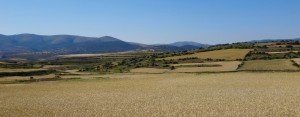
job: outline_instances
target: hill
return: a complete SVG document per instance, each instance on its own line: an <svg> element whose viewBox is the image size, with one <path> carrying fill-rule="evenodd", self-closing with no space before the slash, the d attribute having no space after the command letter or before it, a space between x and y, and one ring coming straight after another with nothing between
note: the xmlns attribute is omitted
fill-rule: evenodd
<svg viewBox="0 0 300 117"><path fill-rule="evenodd" d="M115 38L114 37L106 36L98 38L92 37L88 37L68 35L59 35L47 36L31 34L21 34L17 35L12 35L8 36L4 35L0 35L0 51L11 52L16 52L20 53L25 52L32 52L51 51L55 51L61 53L96 53L117 52L126 51L135 49L140 48L140 46L131 44L128 43Z"/></svg>
<svg viewBox="0 0 300 117"><path fill-rule="evenodd" d="M288 40L296 41L300 41L300 38L296 38L292 39L267 39L257 40L253 40L249 42L272 42L285 41L290 41Z"/></svg>
<svg viewBox="0 0 300 117"><path fill-rule="evenodd" d="M175 42L168 45L171 45L179 47L186 47L190 46L190 47L205 48L211 46L207 44L196 43L198 42L186 41L178 41L180 42Z"/></svg>
<svg viewBox="0 0 300 117"><path fill-rule="evenodd" d="M44 35L28 34L6 35L0 35L0 58L28 58L32 59L47 58L52 57L57 55L72 54L78 54L113 53L117 52L138 51L157 51L161 52L170 51L181 51L194 49L199 48L207 47L209 45L192 42L177 42L172 44L152 45L148 45L139 43L131 42L126 42L116 38L110 36L96 37L90 37L71 35Z"/></svg>

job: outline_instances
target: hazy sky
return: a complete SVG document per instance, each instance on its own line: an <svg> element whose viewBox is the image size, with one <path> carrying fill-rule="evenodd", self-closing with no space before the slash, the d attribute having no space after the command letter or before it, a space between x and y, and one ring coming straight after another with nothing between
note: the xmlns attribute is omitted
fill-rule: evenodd
<svg viewBox="0 0 300 117"><path fill-rule="evenodd" d="M98 37L108 35L127 41L151 44L158 43L168 43L178 41L193 41L211 44L274 38L296 38L300 37L300 0L0 0L0 33L8 35L23 33L30 33L46 35L65 34Z"/></svg>

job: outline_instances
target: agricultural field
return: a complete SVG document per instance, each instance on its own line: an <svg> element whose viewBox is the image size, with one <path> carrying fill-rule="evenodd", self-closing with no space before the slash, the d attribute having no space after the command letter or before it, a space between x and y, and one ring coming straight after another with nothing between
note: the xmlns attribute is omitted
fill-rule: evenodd
<svg viewBox="0 0 300 117"><path fill-rule="evenodd" d="M81 80L59 81L24 84L5 84L0 85L0 116L56 116L229 116L270 116L274 117L285 116L300 116L300 97L299 72L254 73L246 72L234 72L236 73L202 74L170 73L162 74L115 74L103 75L104 78L97 78Z"/></svg>
<svg viewBox="0 0 300 117"><path fill-rule="evenodd" d="M171 71L169 69L155 68L137 68L133 69L129 72L136 73L165 73Z"/></svg>
<svg viewBox="0 0 300 117"><path fill-rule="evenodd" d="M173 66L177 69L171 70L171 69L153 68L136 68L131 70L131 72L136 73L166 73L170 72L175 73L189 73L214 72L221 72L236 71L236 70L241 62L237 61L228 61L224 62L216 62L198 63L192 63L174 64L170 64L170 66Z"/></svg>
<svg viewBox="0 0 300 117"><path fill-rule="evenodd" d="M0 85L3 84L9 83L17 80L27 80L31 78L29 77L33 77L35 79L39 79L54 78L55 76L55 74L50 74L48 75L34 76L35 75L31 76L12 76L0 77Z"/></svg>
<svg viewBox="0 0 300 117"><path fill-rule="evenodd" d="M273 60L257 60L245 61L244 64L239 70L246 71L298 71L299 69L298 67L294 66L290 59L275 59Z"/></svg>
<svg viewBox="0 0 300 117"><path fill-rule="evenodd" d="M265 50L261 48L243 49L252 47L255 44L249 43L242 45L237 43L235 46L227 45L215 46L211 48L187 51L173 52L146 52L126 53L104 54L88 54L70 55L42 61L28 62L20 62L0 63L0 117L5 116L300 116L300 92L299 94L300 87L299 82L300 68L296 63L300 64L300 59L295 59L299 53L295 52L291 54L289 50L279 52L277 48L273 50ZM47 70L42 72L33 72L37 70ZM14 72L13 74L7 72Z"/></svg>
<svg viewBox="0 0 300 117"><path fill-rule="evenodd" d="M293 59L299 66L300 64L300 58L295 58L297 59Z"/></svg>
<svg viewBox="0 0 300 117"><path fill-rule="evenodd" d="M186 73L192 73L196 72L194 73L201 72L223 72L236 71L236 70L241 63L242 62L236 61L230 61L228 62L214 62L199 64L197 65L200 65L200 67L180 67L176 69L171 71L171 72ZM188 65L186 64L178 64L181 65ZM204 67L201 66L202 64ZM208 66L211 65L213 66Z"/></svg>
<svg viewBox="0 0 300 117"><path fill-rule="evenodd" d="M195 58L193 57L204 59L210 58L211 59L219 59L230 60L243 59L246 55L251 49L226 49L224 50L218 50L203 52L196 53L194 54L178 56L163 58L161 59L170 60L174 60L188 58Z"/></svg>
<svg viewBox="0 0 300 117"><path fill-rule="evenodd" d="M14 69L4 68L0 68L0 73L3 72L29 72L34 71L47 70L45 69Z"/></svg>

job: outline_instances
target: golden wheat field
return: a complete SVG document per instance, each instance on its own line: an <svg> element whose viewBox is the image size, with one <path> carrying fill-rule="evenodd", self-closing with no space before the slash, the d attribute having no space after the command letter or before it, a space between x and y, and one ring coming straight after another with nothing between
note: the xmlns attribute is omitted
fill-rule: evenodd
<svg viewBox="0 0 300 117"><path fill-rule="evenodd" d="M0 85L0 117L11 116L23 116L25 117L40 116L46 117L55 116L126 116L130 117L135 116L213 116L217 117L222 116L226 117L237 116L269 116L273 117L292 116L300 116L300 83L299 73L294 72L290 73L279 72L275 73L255 73L240 72L236 73L204 74L187 74L181 73L155 74L119 74L105 75L109 79L97 79L66 81L44 82L25 84L12 84Z"/></svg>
<svg viewBox="0 0 300 117"><path fill-rule="evenodd" d="M272 71L286 71L284 70L291 71L295 71L300 69L293 65L294 64L290 61L292 60L286 59L275 59L273 60L259 60L245 61L245 64L238 70L249 70L258 71L260 70L265 71L263 70L269 71L267 70Z"/></svg>
<svg viewBox="0 0 300 117"><path fill-rule="evenodd" d="M223 50L219 50L204 52L197 53L189 55L175 56L173 57L161 58L166 60L170 60L174 59L172 60L187 58L195 57L203 59L211 58L212 59L221 59L230 60L243 59L246 55L251 49L227 49Z"/></svg>

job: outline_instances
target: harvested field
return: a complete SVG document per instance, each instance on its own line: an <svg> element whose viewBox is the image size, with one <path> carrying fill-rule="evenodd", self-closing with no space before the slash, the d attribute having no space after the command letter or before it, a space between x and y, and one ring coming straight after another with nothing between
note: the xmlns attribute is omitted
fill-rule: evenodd
<svg viewBox="0 0 300 117"><path fill-rule="evenodd" d="M236 71L236 68L237 70L239 64L241 64L241 62L237 61L232 61L228 62L218 62L202 63L203 66L204 65L220 65L222 66L218 66L212 67L213 66L207 67L180 67L174 70L170 71L171 72L180 72L178 73L182 72L186 73L193 72L221 72ZM201 66L201 63L199 63L200 64Z"/></svg>
<svg viewBox="0 0 300 117"><path fill-rule="evenodd" d="M131 70L131 72L136 73L165 73L169 72L178 73L186 73L203 72L219 72L234 71L237 69L239 64L241 64L241 62L237 61L230 61L226 62L218 62L200 63L194 63L176 64L171 64L171 66L173 66L178 67L174 70L167 69L151 68L138 68ZM196 66L198 65L202 66L200 67Z"/></svg>
<svg viewBox="0 0 300 117"><path fill-rule="evenodd" d="M172 60L172 59L174 60L186 58L190 58L195 57L203 59L211 58L212 59L221 59L230 60L243 59L246 55L251 49L228 49L224 50L217 50L213 51L203 52L198 53L189 55L175 56L173 57L161 58L167 60Z"/></svg>
<svg viewBox="0 0 300 117"><path fill-rule="evenodd" d="M238 70L259 71L296 71L300 69L293 65L293 63L288 59L275 59L273 60L259 60L245 61L244 65Z"/></svg>
<svg viewBox="0 0 300 117"><path fill-rule="evenodd" d="M293 59L299 66L300 64L300 58L295 58L297 59Z"/></svg>
<svg viewBox="0 0 300 117"><path fill-rule="evenodd" d="M30 79L30 76L9 76L5 77L1 77L0 79L0 83L3 81L9 81L22 80L26 80ZM49 75L35 76L31 76L35 79L41 79L50 78L54 78L55 76L55 74L49 74Z"/></svg>
<svg viewBox="0 0 300 117"><path fill-rule="evenodd" d="M34 71L45 70L47 69L14 69L4 68L0 68L0 72L29 72Z"/></svg>
<svg viewBox="0 0 300 117"><path fill-rule="evenodd" d="M24 117L41 116L45 117L49 116L229 116L269 116L273 117L292 116L300 116L300 92L299 77L300 73L296 72L257 73L240 72L236 73L204 74L187 74L183 73L161 74L137 74L125 75L130 78L116 79L113 78L125 77L121 74L108 75L112 79L61 81L32 83L30 84L12 84L0 85L0 116L20 116Z"/></svg>
<svg viewBox="0 0 300 117"><path fill-rule="evenodd" d="M295 52L293 53L298 53L300 51L283 51L279 52L267 52L265 53L272 54L277 54L286 53Z"/></svg>
<svg viewBox="0 0 300 117"><path fill-rule="evenodd" d="M137 69L133 69L129 72L138 73L164 73L170 71L169 69L154 68L135 68Z"/></svg>

